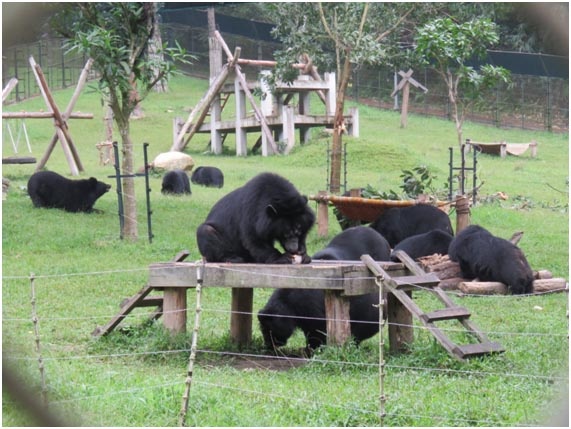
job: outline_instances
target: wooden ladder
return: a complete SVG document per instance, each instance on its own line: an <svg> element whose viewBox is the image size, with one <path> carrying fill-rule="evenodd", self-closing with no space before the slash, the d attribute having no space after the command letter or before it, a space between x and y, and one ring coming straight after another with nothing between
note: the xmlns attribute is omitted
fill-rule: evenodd
<svg viewBox="0 0 571 429"><path fill-rule="evenodd" d="M381 276L383 284L389 292L405 306L412 315L418 319L447 351L451 356L462 361L471 357L503 352L506 350L498 343L489 341L486 335L469 319L471 315L470 311L464 307L456 305L448 295L438 286L423 288L427 292L432 293L444 304L445 308L425 313L404 290L416 285L406 284L396 278L391 278L374 260L366 258L365 262L369 269L377 276ZM456 319L478 343L457 345L436 325L436 322ZM416 277L426 275L423 269L416 264L408 254L400 250L393 253Z"/></svg>
<svg viewBox="0 0 571 429"><path fill-rule="evenodd" d="M121 304L121 311L115 316L106 325L97 327L92 333L92 336L103 336L108 334L119 325L124 318L136 308L141 307L156 307L154 311L148 316L148 321L154 321L161 317L163 313L163 296L148 296L155 289L151 286L146 285L134 295L130 298L124 300ZM173 262L182 262L190 253L185 250L178 253L173 260Z"/></svg>

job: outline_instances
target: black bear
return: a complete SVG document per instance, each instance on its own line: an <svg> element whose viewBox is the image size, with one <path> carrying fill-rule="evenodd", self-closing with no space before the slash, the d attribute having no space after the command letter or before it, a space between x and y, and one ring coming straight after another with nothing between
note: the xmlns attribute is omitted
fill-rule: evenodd
<svg viewBox="0 0 571 429"><path fill-rule="evenodd" d="M204 223L197 228L197 244L201 254L207 262L260 263L289 264L300 258L300 263L307 263L311 261L306 249L306 236L315 221L315 215L309 206L307 198L301 195L289 181L278 175L271 173L262 173L252 179L244 185L227 194L213 206ZM285 252L281 252L274 247L275 241L279 241Z"/></svg>
<svg viewBox="0 0 571 429"><path fill-rule="evenodd" d="M383 236L373 229L365 226L355 226L344 230L333 238L326 247L313 255L312 259L327 260L359 260L362 253L368 253L374 260L381 261L387 261L390 254L390 247L387 241Z"/></svg>
<svg viewBox="0 0 571 429"><path fill-rule="evenodd" d="M448 216L445 212L434 206L427 204L416 204L411 206L400 208L391 208L387 210L369 225L386 238L392 248L393 248L401 241L410 236L419 234L436 229L440 229L453 235L454 234L450 220Z"/></svg>
<svg viewBox="0 0 571 429"><path fill-rule="evenodd" d="M54 208L58 208L70 212L92 212L95 202L104 194L110 190L111 186L99 181L93 177L86 179L73 180L65 178L57 173L49 171L42 171L33 174L28 181L27 188L28 193L35 207Z"/></svg>
<svg viewBox="0 0 571 429"><path fill-rule="evenodd" d="M452 241L449 248L449 256L451 260L459 263L463 276L467 278L477 278L483 281L494 281L504 283L512 294L527 294L533 292L533 273L523 253L519 248L509 241L495 236L481 226L471 225L460 232Z"/></svg>
<svg viewBox="0 0 571 429"><path fill-rule="evenodd" d="M309 289L279 289L274 292L265 306L258 314L258 319L266 347L270 349L285 345L297 327L303 331L306 339L306 344L309 349L315 349L326 343L325 299L323 290ZM358 226L345 230L332 239L327 247L313 255L313 259L344 260L358 260L362 254L369 254L375 260L387 261L390 254L390 249L386 240L379 234L370 228ZM379 301L379 293L370 294L349 297L350 305L351 333L357 345L364 340L373 336L378 332L379 313L378 305Z"/></svg>
<svg viewBox="0 0 571 429"><path fill-rule="evenodd" d="M215 167L207 166L202 166L195 169L192 174L191 179L192 183L209 187L215 187L222 188L224 184L224 176L221 170Z"/></svg>
<svg viewBox="0 0 571 429"><path fill-rule="evenodd" d="M425 256L436 254L447 255L449 246L453 238L451 234L445 231L438 229L436 229L425 233L414 235L406 238L398 243L391 254L391 260L398 261L398 259L393 255L396 250L401 250L407 253L412 259L416 259Z"/></svg>
<svg viewBox="0 0 571 429"><path fill-rule="evenodd" d="M166 173L163 178L162 181L161 193L166 194L191 194L190 183L187 173L184 170L176 169Z"/></svg>

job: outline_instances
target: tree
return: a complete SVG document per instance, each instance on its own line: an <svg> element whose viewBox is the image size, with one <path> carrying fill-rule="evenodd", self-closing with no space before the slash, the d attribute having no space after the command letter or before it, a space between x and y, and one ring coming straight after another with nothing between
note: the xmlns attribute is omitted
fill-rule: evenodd
<svg viewBox="0 0 571 429"><path fill-rule="evenodd" d="M121 168L125 219L122 234L125 239L136 240L138 237L133 154L133 144L130 134L130 117L137 106L161 80L169 77L176 69L174 61L188 62L190 56L178 46L174 48L161 47L171 59L166 61L162 55L148 56L149 41L153 35L156 8L153 3L118 2L120 3L79 3L66 11L60 22L60 29L65 27L70 49L76 49L94 59L93 69L99 72L98 89L111 110L120 135L123 161Z"/></svg>
<svg viewBox="0 0 571 429"><path fill-rule="evenodd" d="M452 116L455 122L459 145L462 145L463 125L466 111L475 103L482 98L483 93L501 82L510 83L509 72L502 67L487 65L481 66L479 70L466 65L469 60L486 57L486 47L498 43L499 38L497 34L495 24L488 19L474 19L468 22L458 24L450 18L439 18L422 26L418 31L415 51L427 63L433 66L446 83L448 90L448 97L452 107Z"/></svg>
<svg viewBox="0 0 571 429"><path fill-rule="evenodd" d="M310 3L285 2L272 4L270 8L270 15L276 24L274 35L281 40L285 48L275 53L278 64L276 71L277 78L287 81L293 80L297 72L289 66L297 61L300 55L307 54L314 63L328 70L337 69L337 97L336 101L331 158L330 192L337 194L340 190L342 138L344 127L343 114L347 88L354 68L364 64L375 64L387 59L390 50L393 44L389 42L389 36L394 34L414 8L410 3L355 3L351 2L329 3Z"/></svg>

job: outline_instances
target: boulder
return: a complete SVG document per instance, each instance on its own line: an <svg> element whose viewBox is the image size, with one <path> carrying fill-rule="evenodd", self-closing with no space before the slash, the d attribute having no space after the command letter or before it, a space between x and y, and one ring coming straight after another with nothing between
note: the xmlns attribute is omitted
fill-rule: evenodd
<svg viewBox="0 0 571 429"><path fill-rule="evenodd" d="M191 156L177 151L171 151L169 152L161 153L155 158L151 164L152 168L159 171L170 171L180 169L189 172L193 169L195 163Z"/></svg>

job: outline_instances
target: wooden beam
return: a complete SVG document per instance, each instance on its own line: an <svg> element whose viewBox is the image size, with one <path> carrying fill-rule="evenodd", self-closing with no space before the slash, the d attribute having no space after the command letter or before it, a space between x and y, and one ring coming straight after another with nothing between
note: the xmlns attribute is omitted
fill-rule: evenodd
<svg viewBox="0 0 571 429"><path fill-rule="evenodd" d="M4 102L8 97L11 92L16 86L18 83L18 79L16 78L11 78L10 80L4 88L2 92L2 102Z"/></svg>
<svg viewBox="0 0 571 429"><path fill-rule="evenodd" d="M57 138L59 139L70 169L72 175L78 175L79 171L83 171L83 167L78 164L74 151L71 149L72 143L68 140L69 134L64 130L66 127L65 123L50 92L46 81L40 66L35 61L33 57L29 57L29 61L42 95L47 106L54 114L54 125L56 129Z"/></svg>
<svg viewBox="0 0 571 429"><path fill-rule="evenodd" d="M29 119L27 118L37 119L54 118L55 116L53 112L28 112L24 111L16 112L12 112L2 111L2 119ZM90 113L72 112L67 118L74 119L94 119L94 114Z"/></svg>

